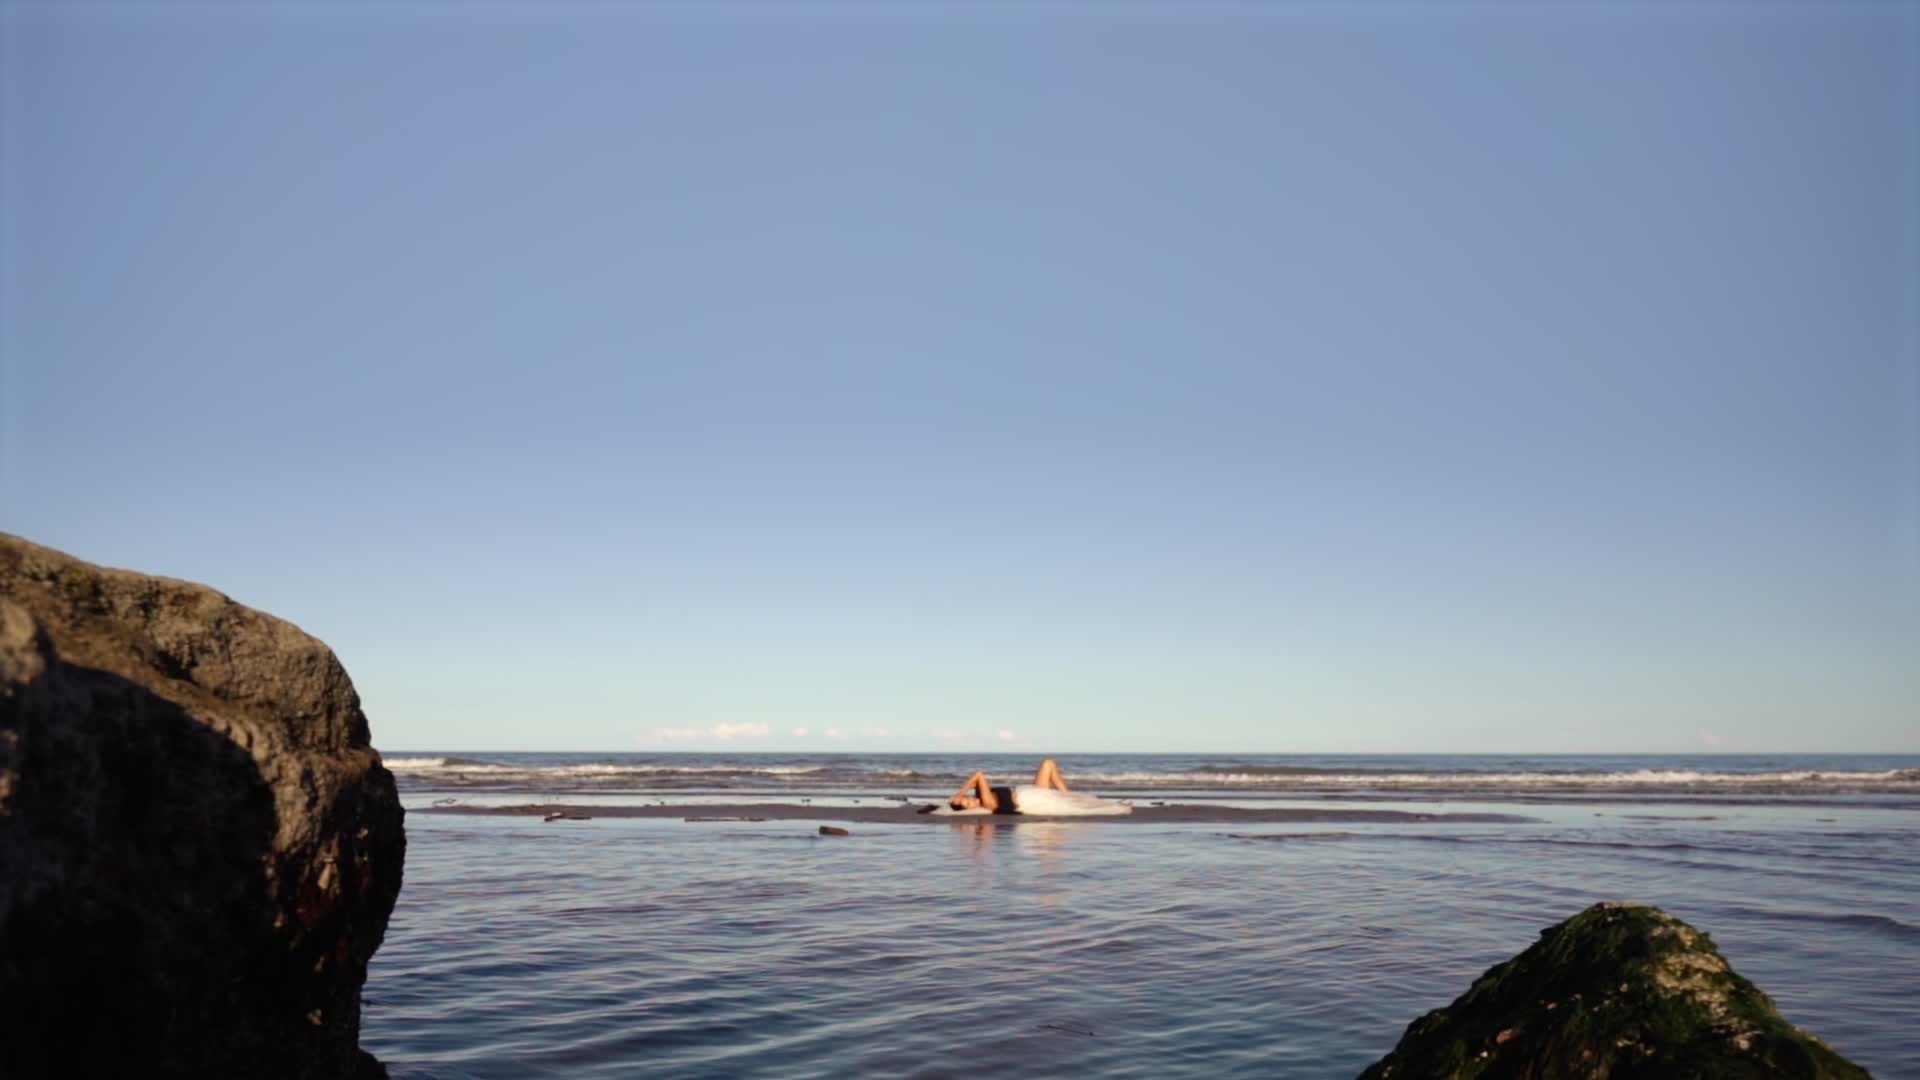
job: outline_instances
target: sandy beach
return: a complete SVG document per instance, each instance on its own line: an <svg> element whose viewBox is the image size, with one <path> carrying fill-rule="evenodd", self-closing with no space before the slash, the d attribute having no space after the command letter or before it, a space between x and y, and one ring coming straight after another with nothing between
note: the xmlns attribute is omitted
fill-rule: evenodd
<svg viewBox="0 0 1920 1080"><path fill-rule="evenodd" d="M1137 806L1131 815L1055 817L1023 814L947 816L917 812L921 804L892 804L850 807L760 803L625 805L613 806L546 803L491 807L454 805L416 808L409 813L522 817L557 817L560 821L599 818L678 818L695 821L811 821L865 824L976 824L1013 825L1040 822L1092 822L1108 824L1404 823L1481 824L1518 823L1534 820L1521 816L1493 813L1424 813L1340 807L1251 809L1204 805Z"/></svg>

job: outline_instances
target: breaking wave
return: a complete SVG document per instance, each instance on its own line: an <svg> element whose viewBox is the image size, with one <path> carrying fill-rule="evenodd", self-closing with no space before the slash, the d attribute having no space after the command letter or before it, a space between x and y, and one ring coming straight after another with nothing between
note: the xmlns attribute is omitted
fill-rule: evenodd
<svg viewBox="0 0 1920 1080"><path fill-rule="evenodd" d="M1920 796L1920 770L1899 759L1892 768L1797 767L1791 760L1768 767L1707 766L1699 759L1660 759L1618 768L1621 758L1515 759L1404 756L1292 762L1211 760L1195 755L1086 755L1061 761L1071 783L1105 793L1212 793L1217 797L1259 794L1299 797L1577 797L1599 795L1712 798L1861 794ZM982 761L948 755L775 755L686 753L610 755L524 754L395 754L384 763L412 790L637 791L766 790L937 793L956 785L975 767L984 767L995 782L1022 782L1033 760L1006 758Z"/></svg>

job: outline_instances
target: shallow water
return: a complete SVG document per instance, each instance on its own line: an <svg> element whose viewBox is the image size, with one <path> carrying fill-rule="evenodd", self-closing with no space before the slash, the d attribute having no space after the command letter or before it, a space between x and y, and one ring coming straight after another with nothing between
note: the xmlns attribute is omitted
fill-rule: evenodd
<svg viewBox="0 0 1920 1080"><path fill-rule="evenodd" d="M1736 967L1773 996L1786 1016L1884 1077L1920 1076L1920 1002L1912 993L1920 955L1920 814L1899 807L1775 804L1708 808L1657 801L1643 805L1527 804L1533 824L1256 827L1059 822L863 825L849 838L817 837L813 822L699 823L640 818L547 823L534 819L410 815L406 886L369 980L363 1042L400 1077L961 1075L1022 1070L1026 1075L1351 1076L1386 1051L1415 1016L1450 1001L1487 967L1523 949L1541 929L1602 898L1655 902L1710 933Z"/></svg>

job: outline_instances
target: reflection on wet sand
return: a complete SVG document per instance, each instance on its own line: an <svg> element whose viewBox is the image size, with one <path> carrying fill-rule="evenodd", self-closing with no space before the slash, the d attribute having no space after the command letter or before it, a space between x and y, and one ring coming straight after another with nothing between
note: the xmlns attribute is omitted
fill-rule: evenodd
<svg viewBox="0 0 1920 1080"><path fill-rule="evenodd" d="M1061 886L1065 877L1065 848L1076 827L1070 824L1055 822L1033 823L1016 831L1016 841L1023 853L1032 856L1038 868L1036 884L1040 890L1037 899L1041 906L1052 909L1059 902Z"/></svg>
<svg viewBox="0 0 1920 1080"><path fill-rule="evenodd" d="M978 887L995 886L1000 869L996 862L998 850L1010 842L1020 855L1028 857L1035 871L1030 879L1037 890L1036 898L1042 906L1051 907L1058 901L1057 891L1065 877L1065 852L1078 825L1058 822L1032 822L1016 826L1012 821L976 820L951 822L951 834L973 872L973 884ZM1027 874L1008 867L1014 878L1027 878Z"/></svg>
<svg viewBox="0 0 1920 1080"><path fill-rule="evenodd" d="M979 887L991 886L994 869L994 839L1002 829L1012 831L1012 824L982 820L966 820L951 822L951 833L957 846L973 870L974 886Z"/></svg>
<svg viewBox="0 0 1920 1080"><path fill-rule="evenodd" d="M1027 825L1016 831L1016 839L1023 851L1052 863L1057 861L1075 827L1070 824L1058 822L1042 822Z"/></svg>

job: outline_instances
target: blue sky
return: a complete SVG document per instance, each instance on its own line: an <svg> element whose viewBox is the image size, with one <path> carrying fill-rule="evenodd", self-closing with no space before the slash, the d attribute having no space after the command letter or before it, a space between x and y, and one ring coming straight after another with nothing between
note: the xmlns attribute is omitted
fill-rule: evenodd
<svg viewBox="0 0 1920 1080"><path fill-rule="evenodd" d="M324 637L349 665L384 749L925 749L1353 751L1920 750L1920 7L1822 5L230 6L6 5L0 62L0 527L94 560L205 581Z"/></svg>

